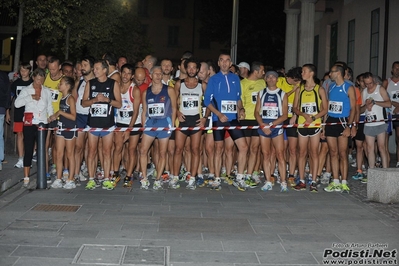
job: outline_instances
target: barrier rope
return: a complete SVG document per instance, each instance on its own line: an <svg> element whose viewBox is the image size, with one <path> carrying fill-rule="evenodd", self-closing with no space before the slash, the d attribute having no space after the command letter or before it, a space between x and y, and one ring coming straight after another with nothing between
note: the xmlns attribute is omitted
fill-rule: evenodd
<svg viewBox="0 0 399 266"><path fill-rule="evenodd" d="M327 123L295 124L288 124L278 125L268 126L270 125L262 126L240 126L202 127L171 127L173 128L165 127L121 127L99 128L59 128L58 127L52 128L46 128L46 130L70 131L87 132L100 132L104 131L109 132L117 131L115 132L146 131L171 131L175 130L180 131L187 131L210 130L244 130L248 129L269 128L291 128L304 127L302 128L315 127L326 126L341 125L339 124L345 125L348 123L344 122L335 122L333 123ZM380 122L395 121L399 119L393 118L374 121L361 121L356 124L367 123L373 123Z"/></svg>

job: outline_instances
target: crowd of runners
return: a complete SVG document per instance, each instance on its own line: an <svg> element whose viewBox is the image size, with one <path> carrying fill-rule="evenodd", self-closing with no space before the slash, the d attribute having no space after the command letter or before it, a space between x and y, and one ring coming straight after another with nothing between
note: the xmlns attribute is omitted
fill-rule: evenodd
<svg viewBox="0 0 399 266"><path fill-rule="evenodd" d="M13 122L16 135L19 159L15 167L24 169L24 186L28 185L31 164L36 160L37 127L41 122L48 128L46 140L47 179L52 188L72 189L83 184L88 191L99 187L112 191L120 182L125 188L137 181L142 189L178 189L182 186L193 190L202 186L219 191L223 182L242 191L257 188L269 192L277 183L281 192L307 190L317 192L322 189L327 192L350 192L349 181L367 183L366 168L388 167L390 159L387 143L393 128L397 129L399 124L396 120L399 113L399 62L392 63L392 76L384 81L370 72L358 74L355 79L352 70L343 62L336 62L320 81L315 64L307 64L292 68L287 71L266 66L261 62L233 64L229 54L221 54L215 62L195 59L190 52L185 52L177 66L168 58L159 60L152 54L137 62L128 62L127 58L107 51L100 60L87 55L76 63L62 62L57 57L41 55L37 57L35 71L30 63L22 63L11 84L14 113ZM348 178L349 166L358 168L356 174ZM399 130L394 130L397 139Z"/></svg>

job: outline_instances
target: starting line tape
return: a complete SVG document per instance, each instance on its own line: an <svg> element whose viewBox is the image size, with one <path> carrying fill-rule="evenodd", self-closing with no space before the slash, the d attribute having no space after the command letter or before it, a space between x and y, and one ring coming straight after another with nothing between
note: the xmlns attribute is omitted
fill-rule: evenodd
<svg viewBox="0 0 399 266"><path fill-rule="evenodd" d="M344 124L348 124L345 122L338 122L334 123L323 123L301 124L284 125L262 126L240 126L202 127L174 127L170 128L166 127L156 127L158 128L150 127L121 127L99 128L59 128L49 128L39 127L40 130L50 130L67 131L90 132L102 132L100 131L110 132L114 131L119 132L142 131L175 131L173 130L182 131L186 131L209 130L244 130L248 129L271 128L288 128L305 127L303 128L311 127L330 126ZM374 123L379 122L394 121L399 119L393 118L391 119L385 119L376 121L368 122L362 121L358 123Z"/></svg>

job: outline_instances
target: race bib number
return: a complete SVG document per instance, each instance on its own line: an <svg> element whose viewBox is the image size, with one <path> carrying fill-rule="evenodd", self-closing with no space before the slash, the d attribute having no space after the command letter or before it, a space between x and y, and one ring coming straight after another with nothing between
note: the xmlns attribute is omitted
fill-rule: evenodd
<svg viewBox="0 0 399 266"><path fill-rule="evenodd" d="M91 106L91 116L94 117L107 117L108 111L108 104L94 104L92 105Z"/></svg>
<svg viewBox="0 0 399 266"><path fill-rule="evenodd" d="M223 100L221 101L222 113L237 113L237 105L236 101L231 101Z"/></svg>
<svg viewBox="0 0 399 266"><path fill-rule="evenodd" d="M392 94L392 99L397 102L399 102L399 91L393 91Z"/></svg>
<svg viewBox="0 0 399 266"><path fill-rule="evenodd" d="M292 103L288 103L288 115L291 116L293 115L293 107Z"/></svg>
<svg viewBox="0 0 399 266"><path fill-rule="evenodd" d="M148 104L148 111L149 117L160 117L164 116L165 112L165 110L164 103L154 103L152 104Z"/></svg>
<svg viewBox="0 0 399 266"><path fill-rule="evenodd" d="M133 114L133 111L119 111L119 114L121 118L131 118Z"/></svg>
<svg viewBox="0 0 399 266"><path fill-rule="evenodd" d="M258 93L256 92L252 92L251 97L252 95L251 99L252 97L252 103L255 104L256 104L257 100Z"/></svg>
<svg viewBox="0 0 399 266"><path fill-rule="evenodd" d="M199 98L196 96L192 96L188 97L183 97L182 102L183 106L183 110L189 110L198 109L199 102Z"/></svg>
<svg viewBox="0 0 399 266"><path fill-rule="evenodd" d="M368 112L365 118L366 120L364 121L368 122L372 122L377 121L377 115L373 112Z"/></svg>
<svg viewBox="0 0 399 266"><path fill-rule="evenodd" d="M59 91L57 90L51 90L52 103L53 102L57 102L59 97Z"/></svg>
<svg viewBox="0 0 399 266"><path fill-rule="evenodd" d="M278 107L276 103L265 103L262 108L262 119L277 119L278 117L279 112Z"/></svg>
<svg viewBox="0 0 399 266"><path fill-rule="evenodd" d="M307 114L312 115L317 113L317 107L315 102L310 102L312 103L302 103L301 108L302 113L306 113Z"/></svg>
<svg viewBox="0 0 399 266"><path fill-rule="evenodd" d="M331 101L329 103L329 107L328 109L330 113L338 114L342 114L343 108L343 102L339 102Z"/></svg>

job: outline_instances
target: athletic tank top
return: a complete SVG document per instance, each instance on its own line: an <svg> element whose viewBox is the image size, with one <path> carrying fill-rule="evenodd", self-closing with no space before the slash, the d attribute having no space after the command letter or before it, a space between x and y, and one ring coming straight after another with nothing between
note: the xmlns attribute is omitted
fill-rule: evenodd
<svg viewBox="0 0 399 266"><path fill-rule="evenodd" d="M328 107L328 116L339 118L349 117L350 113L350 100L348 96L348 90L351 85L346 81L342 84L342 85L338 86L334 83L331 87L329 91L328 100L329 98Z"/></svg>
<svg viewBox="0 0 399 266"><path fill-rule="evenodd" d="M318 84L316 84L311 91L307 91L303 85L302 85L300 89L299 104L299 108L302 113L305 113L311 116L315 116L316 115L320 112L321 100L319 93L319 88L320 88ZM299 116L298 119L298 124L304 124L306 120L303 116ZM321 124L321 118L317 118L313 123ZM316 126L309 126L309 128L318 128L322 126L320 125ZM304 127L302 126L297 126L300 127Z"/></svg>
<svg viewBox="0 0 399 266"><path fill-rule="evenodd" d="M192 89L187 88L186 84L185 84L184 80L181 81L180 92L180 112L184 115L189 115L189 116L201 114L201 102L203 93L202 90L202 83L199 81L196 87Z"/></svg>
<svg viewBox="0 0 399 266"><path fill-rule="evenodd" d="M279 88L273 91L269 90L269 88L265 88L265 89L259 92L259 97L261 105L260 114L264 123L268 123L272 122L282 115L282 110L283 100L285 93L284 91L283 91Z"/></svg>
<svg viewBox="0 0 399 266"><path fill-rule="evenodd" d="M88 120L88 125L91 127L107 128L115 125L114 112L114 107L107 102L98 102L91 105ZM93 79L89 81L90 90L89 99L92 99L96 97L98 93L102 93L106 97L110 98L111 100L115 100L114 92L114 88L115 80L108 78L103 82L99 82L98 79Z"/></svg>
<svg viewBox="0 0 399 266"><path fill-rule="evenodd" d="M85 89L86 83L87 82L83 79L81 80L80 80L78 85L77 92L78 95L76 105L76 111L78 114L87 115L89 114L89 111L90 107L83 107L82 104L83 97Z"/></svg>
<svg viewBox="0 0 399 266"><path fill-rule="evenodd" d="M154 94L151 89L152 89L152 85L148 87L146 96L147 108L146 113L147 111L147 117L151 119L163 119L169 117L171 117L172 111L171 106L171 102L168 93L168 86L164 84L161 90L158 94Z"/></svg>
<svg viewBox="0 0 399 266"><path fill-rule="evenodd" d="M58 111L59 109L59 104L61 97L61 93L59 92L58 85L63 77L63 75L58 79L57 80L53 80L50 76L50 73L48 73L45 78L44 82L43 83L44 86L50 89L52 96L52 104L54 112L54 113Z"/></svg>
<svg viewBox="0 0 399 266"><path fill-rule="evenodd" d="M127 91L125 93L121 94L122 106L122 107L116 110L117 113L116 118L116 122L122 124L129 125L132 117L133 115L133 105L134 99L132 95L133 90L134 86L133 82L129 87Z"/></svg>
<svg viewBox="0 0 399 266"><path fill-rule="evenodd" d="M377 105L373 105L371 112L366 109L365 114L365 126L376 126L385 124L385 121L380 121L380 120L386 119L387 117L386 112L386 108ZM367 99L371 98L375 101L384 101L384 100L381 95L380 90L380 85L377 85L377 86L373 93L368 93L367 88L363 90L363 94L362 94L364 103ZM379 121L381 122L374 122L373 121ZM368 123L372 122L374 123Z"/></svg>
<svg viewBox="0 0 399 266"><path fill-rule="evenodd" d="M388 82L387 91L390 97L391 101L398 102L399 102L399 82L396 83L391 80L391 78L388 78ZM392 105L392 111L396 108Z"/></svg>
<svg viewBox="0 0 399 266"><path fill-rule="evenodd" d="M58 123L58 127L61 128L75 128L76 126L76 120L71 120L61 115L59 117ZM68 95L60 99L59 110L61 110L66 113L70 114L71 113L70 106L68 103L68 100L70 96L70 94L68 94Z"/></svg>

